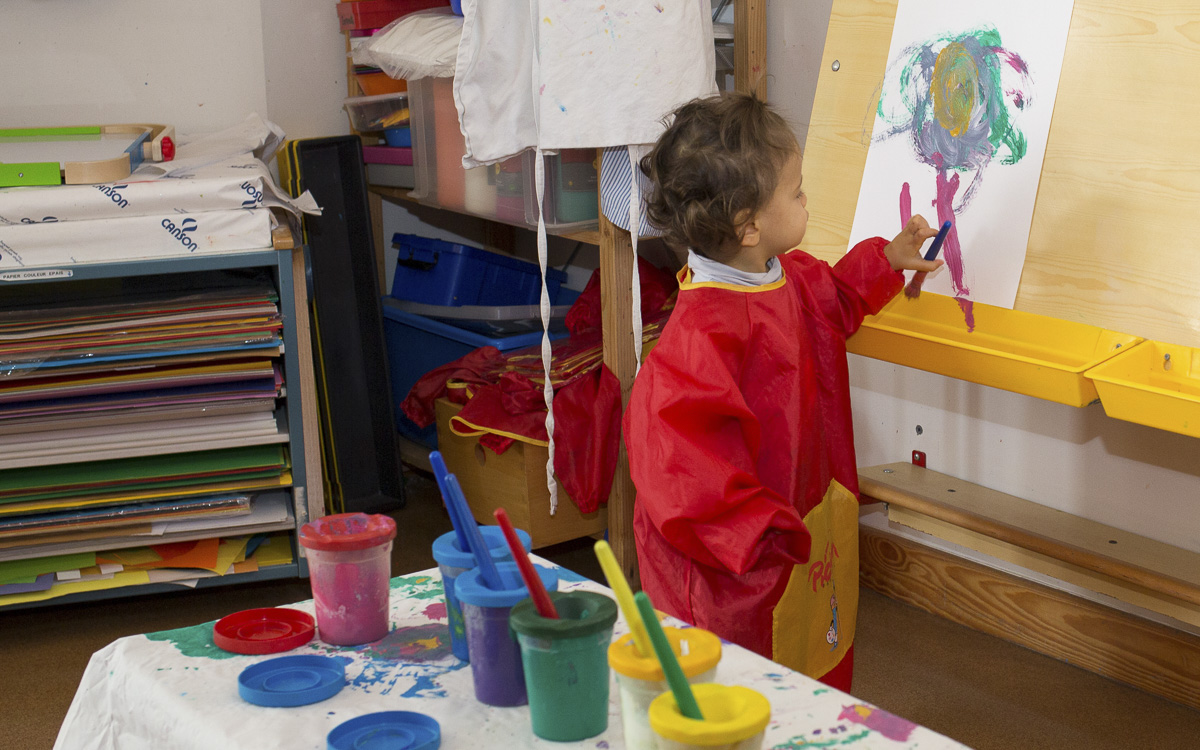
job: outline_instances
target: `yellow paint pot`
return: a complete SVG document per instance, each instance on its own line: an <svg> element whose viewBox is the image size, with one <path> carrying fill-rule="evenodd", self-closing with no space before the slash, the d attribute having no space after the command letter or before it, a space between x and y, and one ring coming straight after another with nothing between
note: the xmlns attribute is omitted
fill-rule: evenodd
<svg viewBox="0 0 1200 750"><path fill-rule="evenodd" d="M761 750L765 730L770 718L770 703L761 693L746 687L707 683L693 685L692 689L704 719L698 720L683 717L672 693L667 691L652 702L649 711L649 720L656 738L658 750Z"/></svg>
<svg viewBox="0 0 1200 750"><path fill-rule="evenodd" d="M616 676L620 696L621 714L626 747L630 750L653 750L657 747L654 733L650 726L648 715L651 703L669 688L657 657L653 654L642 655L637 649L632 634L627 634L611 644L608 651L608 661ZM667 626L662 628L686 678L691 683L709 683L715 680L717 667L722 653L720 640L714 633L698 628L678 628Z"/></svg>

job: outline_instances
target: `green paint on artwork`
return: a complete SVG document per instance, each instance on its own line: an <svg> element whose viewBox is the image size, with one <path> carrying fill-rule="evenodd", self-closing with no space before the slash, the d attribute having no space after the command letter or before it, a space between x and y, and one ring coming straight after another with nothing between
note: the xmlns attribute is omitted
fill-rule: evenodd
<svg viewBox="0 0 1200 750"><path fill-rule="evenodd" d="M818 739L807 739L803 736L796 736L783 743L774 745L771 750L809 750L813 748L824 748L846 746L855 744L871 735L870 730L865 730L857 734Z"/></svg>
<svg viewBox="0 0 1200 750"><path fill-rule="evenodd" d="M215 621L189 627L146 634L146 638L153 641L161 641L170 643L182 654L190 657L216 659L225 659L237 656L236 654L222 650L213 642L213 627Z"/></svg>
<svg viewBox="0 0 1200 750"><path fill-rule="evenodd" d="M440 579L425 575L405 576L393 578L390 583L390 589L402 591L403 598L416 599L439 599L444 597L444 589Z"/></svg>

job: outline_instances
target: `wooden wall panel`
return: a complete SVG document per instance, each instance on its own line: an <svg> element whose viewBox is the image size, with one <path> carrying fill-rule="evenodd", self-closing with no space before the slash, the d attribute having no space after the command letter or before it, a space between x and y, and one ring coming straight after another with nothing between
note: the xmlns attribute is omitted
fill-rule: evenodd
<svg viewBox="0 0 1200 750"><path fill-rule="evenodd" d="M1059 592L923 546L883 531L863 526L860 530L860 573L862 583L883 594L971 628L1020 645L1193 708L1200 708L1200 638Z"/></svg>

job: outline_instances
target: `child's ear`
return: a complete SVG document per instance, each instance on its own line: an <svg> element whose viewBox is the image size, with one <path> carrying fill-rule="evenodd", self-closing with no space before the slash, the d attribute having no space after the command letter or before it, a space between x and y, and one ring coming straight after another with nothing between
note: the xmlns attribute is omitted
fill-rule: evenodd
<svg viewBox="0 0 1200 750"><path fill-rule="evenodd" d="M739 229L740 243L741 247L755 247L761 240L761 232L757 222L757 217L752 217L741 225Z"/></svg>

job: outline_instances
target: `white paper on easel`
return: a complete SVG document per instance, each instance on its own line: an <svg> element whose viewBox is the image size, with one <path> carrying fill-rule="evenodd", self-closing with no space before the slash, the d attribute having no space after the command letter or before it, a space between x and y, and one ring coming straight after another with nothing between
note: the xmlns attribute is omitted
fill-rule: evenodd
<svg viewBox="0 0 1200 750"><path fill-rule="evenodd" d="M954 223L941 252L948 268L926 279L924 290L1012 309L1020 280L1074 0L1015 0L965 3L958 0L900 0L879 101L863 104L877 109L849 245L871 236L894 237L906 221L906 214L921 214L935 227L948 219Z"/></svg>
<svg viewBox="0 0 1200 750"><path fill-rule="evenodd" d="M66 265L233 252L272 248L273 219L269 208L246 210L210 211L199 213L0 226L0 270L51 265Z"/></svg>

